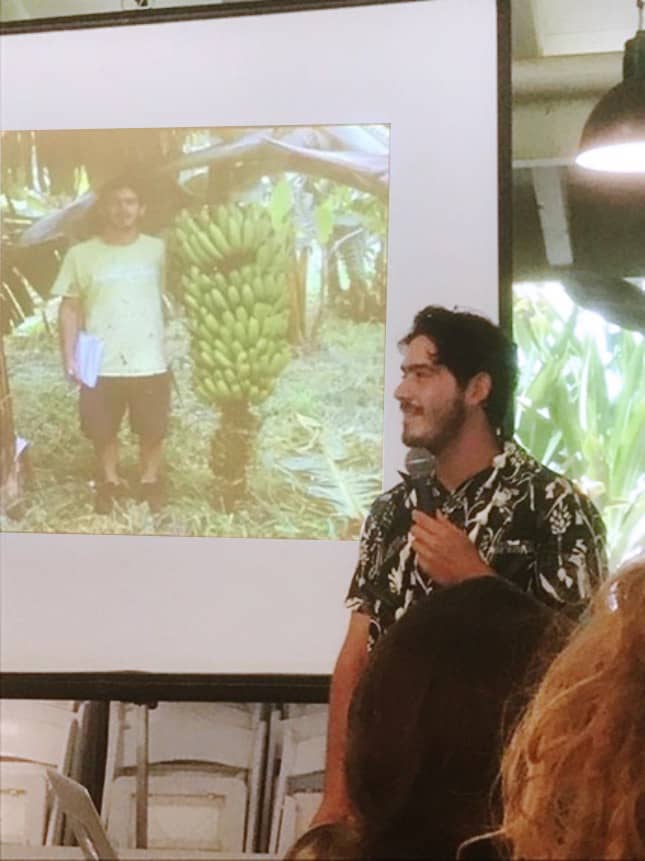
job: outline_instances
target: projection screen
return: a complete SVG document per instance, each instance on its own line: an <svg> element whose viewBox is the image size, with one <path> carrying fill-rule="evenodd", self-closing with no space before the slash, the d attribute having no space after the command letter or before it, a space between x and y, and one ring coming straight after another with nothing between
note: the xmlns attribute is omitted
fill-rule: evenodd
<svg viewBox="0 0 645 861"><path fill-rule="evenodd" d="M124 505L133 529L83 528L87 500L68 510L68 528L52 527L61 507L53 490L37 521L2 519L1 661L6 673L147 672L310 676L330 673L349 617L342 604L357 558L357 536L367 488L372 496L396 482L404 459L398 406L391 395L400 376L398 343L418 309L430 303L475 309L497 320L500 277L498 198L500 183L499 103L500 69L498 40L499 12L495 0L423 0L286 11L255 15L4 35L0 46L2 131L95 133L103 143L108 130L196 130L192 140L224 143L248 134L274 135L284 147L308 146L306 134L330 141L325 159L334 164L313 179L304 168L267 169L265 193L246 189L248 207L260 201L279 210L282 193L295 213L299 188L312 208L317 239L310 246L304 331L288 348L289 364L262 403L260 428L248 478L254 509L269 523L281 523L282 508L290 509L291 527L259 528L245 508L219 509L213 530L196 517L177 531L151 526L134 502ZM346 166L338 141L349 135L380 140L379 160L366 144L364 160L382 180L379 229L386 242L367 244L367 293L373 290L377 252L387 251L381 310L365 317L348 305L354 277L340 250L354 223L343 208L351 201L363 232L370 201L338 178ZM55 427L58 420L16 401L17 435L29 441L36 464L59 463L89 448L76 424L74 392L70 390L63 445L42 455L42 424ZM193 416L175 442L186 461L208 475L208 452L192 443L222 418L180 391L171 408ZM32 386L58 360L54 306L46 306L54 327L29 357ZM187 308L170 300L170 313L180 317L177 361L190 388L198 359L188 340ZM367 439L371 448L360 503L347 498L353 453ZM13 363L33 333L16 345L17 331L6 337L9 383L19 389L19 373ZM333 259L339 305L317 319L321 289L327 289ZM342 349L352 352L345 380L342 361L325 377L325 357ZM315 417L322 402L333 405L333 430ZM186 186L199 195L207 176L197 170ZM192 477L187 492L201 506L201 488ZM75 475L59 475L60 498ZM175 469L173 482L180 487L184 471ZM322 187L333 201L316 197ZM319 254L323 234L327 262Z"/></svg>

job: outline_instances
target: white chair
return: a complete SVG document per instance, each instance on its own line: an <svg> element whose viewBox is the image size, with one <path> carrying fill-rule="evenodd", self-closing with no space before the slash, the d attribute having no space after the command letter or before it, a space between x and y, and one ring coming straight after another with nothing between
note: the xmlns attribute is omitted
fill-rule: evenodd
<svg viewBox="0 0 645 861"><path fill-rule="evenodd" d="M327 712L322 711L286 719L280 722L280 735L279 748L280 764L275 787L269 846L269 852L283 854L289 847L306 829L321 800L324 776L327 729Z"/></svg>
<svg viewBox="0 0 645 861"><path fill-rule="evenodd" d="M262 807L260 817L260 827L259 840L257 848L259 852L268 852L270 841L270 833L273 807L279 764L279 753L281 749L281 731L282 711L278 705L270 705L266 749L266 766L264 770L264 775L262 795Z"/></svg>
<svg viewBox="0 0 645 861"><path fill-rule="evenodd" d="M75 781L62 775L54 770L47 769L47 777L62 811L71 825L72 830L85 859L89 861L118 861L117 854L109 841L101 823L100 818L86 788Z"/></svg>
<svg viewBox="0 0 645 861"><path fill-rule="evenodd" d="M147 849L203 850L227 852L242 851L244 840L246 807L248 798L246 781L239 777L226 777L204 771L186 771L171 766L165 774L156 771L149 776L148 784L147 829ZM121 776L115 780L112 789L107 832L117 849L134 846L136 841L137 811L135 777Z"/></svg>
<svg viewBox="0 0 645 861"><path fill-rule="evenodd" d="M54 703L26 700L2 700L0 714L0 842L29 846L60 843L62 835L62 815L57 804L52 804L45 772L46 767L55 768L65 774L70 773L78 740L79 714L74 703Z"/></svg>
<svg viewBox="0 0 645 861"><path fill-rule="evenodd" d="M147 846L159 849L206 849L226 851L248 851L253 850L259 811L260 781L266 737L266 723L260 719L260 708L209 703L162 703L147 712L148 730L145 742L136 721L144 707L121 703L111 704L103 811L108 836L116 847L134 847L137 842L137 816L147 818ZM137 774L140 788L147 784L147 805L137 807ZM141 777L143 743L147 744L147 781Z"/></svg>
<svg viewBox="0 0 645 861"><path fill-rule="evenodd" d="M283 802L277 850L278 857L283 857L289 849L302 834L308 830L310 823L322 800L322 792L298 792L291 795L286 795Z"/></svg>
<svg viewBox="0 0 645 861"><path fill-rule="evenodd" d="M306 716L322 715L328 717L329 706L325 703L290 703L283 706L286 719L296 718Z"/></svg>
<svg viewBox="0 0 645 861"><path fill-rule="evenodd" d="M0 762L0 843L23 846L44 846L49 812L49 796L47 783L44 771L40 766L28 763L14 763Z"/></svg>
<svg viewBox="0 0 645 861"><path fill-rule="evenodd" d="M75 709L44 701L28 700L2 700L0 707L0 754L3 759L12 759L54 765L70 762L73 749L70 738L74 730L69 729L77 724L77 715Z"/></svg>

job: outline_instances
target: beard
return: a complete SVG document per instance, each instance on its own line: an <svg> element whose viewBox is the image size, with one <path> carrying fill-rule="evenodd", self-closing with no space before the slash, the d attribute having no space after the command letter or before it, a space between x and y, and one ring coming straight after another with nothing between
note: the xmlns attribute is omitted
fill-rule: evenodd
<svg viewBox="0 0 645 861"><path fill-rule="evenodd" d="M402 442L409 447L418 447L427 449L436 457L458 436L464 424L466 416L466 409L462 399L456 398L438 414L427 417L422 411L418 413L420 419L425 421L425 425L431 425L424 430L415 431L404 426L402 434Z"/></svg>

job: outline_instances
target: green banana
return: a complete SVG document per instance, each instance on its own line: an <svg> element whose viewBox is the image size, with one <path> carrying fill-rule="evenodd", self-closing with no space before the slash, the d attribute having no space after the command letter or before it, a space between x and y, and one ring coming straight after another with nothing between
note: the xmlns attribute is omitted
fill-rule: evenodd
<svg viewBox="0 0 645 861"><path fill-rule="evenodd" d="M247 211L243 222L242 231L242 244L245 249L253 249L256 245L256 227L252 213Z"/></svg>
<svg viewBox="0 0 645 861"><path fill-rule="evenodd" d="M245 400L258 405L272 390L276 379L290 359L286 336L289 320L288 269L290 262L283 242L276 239L268 211L257 202L241 205L204 205L192 212L182 211L176 218L173 245L179 266L183 271L179 281L191 343L191 353L194 366L195 391L202 399L215 404L235 400Z"/></svg>
<svg viewBox="0 0 645 861"><path fill-rule="evenodd" d="M209 236L213 243L219 251L224 258L234 252L224 232L216 222L211 221L208 227Z"/></svg>
<svg viewBox="0 0 645 861"><path fill-rule="evenodd" d="M235 253L243 249L242 230L242 224L240 218L241 214L236 206L229 211L228 232L228 237L232 248Z"/></svg>
<svg viewBox="0 0 645 861"><path fill-rule="evenodd" d="M253 312L254 301L255 297L252 289L248 283L243 283L241 290L241 299L249 315L252 316Z"/></svg>
<svg viewBox="0 0 645 861"><path fill-rule="evenodd" d="M232 284L228 287L227 294L228 302L231 309L236 309L240 305L241 301L241 297L239 292L237 288Z"/></svg>

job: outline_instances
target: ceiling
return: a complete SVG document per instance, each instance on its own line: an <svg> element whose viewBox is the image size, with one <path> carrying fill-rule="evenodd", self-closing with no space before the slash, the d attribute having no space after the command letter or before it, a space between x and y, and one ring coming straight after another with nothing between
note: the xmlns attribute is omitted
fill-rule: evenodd
<svg viewBox="0 0 645 861"><path fill-rule="evenodd" d="M635 0L512 0L512 74L514 125L513 157L516 165L555 162L567 165L574 158L581 130L593 106L606 91L620 82L622 75L622 56L625 41L635 34L639 22Z"/></svg>
<svg viewBox="0 0 645 861"><path fill-rule="evenodd" d="M522 59L549 56L599 53L621 51L625 40L633 35L637 24L637 10L634 0L512 0L513 32L513 59Z"/></svg>
<svg viewBox="0 0 645 861"><path fill-rule="evenodd" d="M573 267L622 276L645 277L645 182L629 177L609 179L573 166L582 126L599 98L621 80L623 43L635 34L638 23L636 0L511 0L512 42L513 156L513 228L515 278L546 277L553 267ZM0 0L0 17L5 22L39 17L132 9L146 0ZM158 8L204 5L218 0L147 0L148 6Z"/></svg>
<svg viewBox="0 0 645 861"><path fill-rule="evenodd" d="M638 12L635 0L512 0L513 190L513 230L514 274L516 279L554 277L554 269L566 268L601 274L605 277L645 278L645 180L630 175L617 177L576 168L574 161L581 132L589 114L602 95L621 81L624 42L635 35L638 25Z"/></svg>

